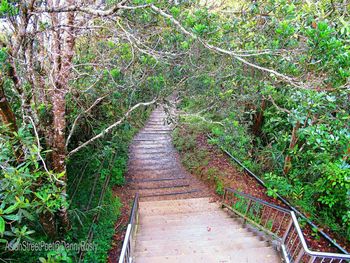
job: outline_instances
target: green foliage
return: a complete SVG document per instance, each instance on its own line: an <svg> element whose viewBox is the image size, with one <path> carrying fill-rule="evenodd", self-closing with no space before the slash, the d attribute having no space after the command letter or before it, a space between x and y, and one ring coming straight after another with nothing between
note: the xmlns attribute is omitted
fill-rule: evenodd
<svg viewBox="0 0 350 263"><path fill-rule="evenodd" d="M61 194L62 190L57 186L53 178L59 179L62 175L44 171L38 161L38 149L29 131L29 127L21 127L15 135L15 137L4 127L0 127L2 135L0 138L0 158L2 165L2 169L0 173L0 233L1 241L11 249L16 249L21 241L35 240L38 237L33 235L41 227L37 219L44 212L55 213L61 206L67 206ZM15 160L16 153L20 150L13 147L15 145L25 147L28 151L23 162L17 166Z"/></svg>
<svg viewBox="0 0 350 263"><path fill-rule="evenodd" d="M183 90L183 96L180 107L183 111L200 115L195 121L219 122L223 125L207 125L213 138L210 142L221 146L238 159L248 168L263 178L268 186L267 194L272 197L283 196L310 216L321 225L326 226L350 239L348 173L349 157L349 122L350 110L348 102L349 92L347 88L350 75L350 57L348 12L334 7L330 1L307 2L279 0L245 4L237 3L236 10L245 9L245 14L225 16L207 8L189 10L178 15L184 26L211 44L238 53L260 53L246 58L249 62L274 70L298 80L304 89L296 88L272 74L258 70L237 61L228 56L210 52L195 45L179 44L182 50L199 50L203 53L193 53L187 61L191 66L183 66L184 76L190 76ZM186 155L186 164L195 170L196 164L195 157ZM285 174L284 166L287 155L291 160L291 169ZM298 123L299 127L295 133L296 141L294 146L290 147L293 129ZM257 122L260 111L262 114L260 127ZM187 146L183 143L179 143L180 151ZM268 13L268 17L256 16ZM267 54L259 54L265 50Z"/></svg>
<svg viewBox="0 0 350 263"><path fill-rule="evenodd" d="M47 253L47 258L39 257L39 261L42 263L55 263L60 262L71 263L73 262L71 258L69 257L67 252L63 246L60 246L57 250L51 251Z"/></svg>
<svg viewBox="0 0 350 263"><path fill-rule="evenodd" d="M331 208L336 205L337 209L337 212L344 216L350 208L350 203L348 195L350 188L350 167L349 165L338 163L329 163L325 165L323 170L322 177L316 181L316 185L320 194L318 201L323 204Z"/></svg>
<svg viewBox="0 0 350 263"><path fill-rule="evenodd" d="M277 192L284 196L289 196L292 190L292 185L291 185L286 177L278 176L272 173L268 173L264 175L264 181L268 187L267 192L268 195L274 197L274 198L278 197L276 196Z"/></svg>
<svg viewBox="0 0 350 263"><path fill-rule="evenodd" d="M224 193L224 184L222 180L221 180L217 177L215 177L216 187L215 192L220 195L223 195Z"/></svg>
<svg viewBox="0 0 350 263"><path fill-rule="evenodd" d="M16 15L18 12L18 8L12 3L7 0L1 0L0 7L0 17L6 16L8 15L13 16L11 15Z"/></svg>
<svg viewBox="0 0 350 263"><path fill-rule="evenodd" d="M119 68L115 68L111 70L110 73L112 77L116 80L118 80L121 76L121 70Z"/></svg>
<svg viewBox="0 0 350 263"><path fill-rule="evenodd" d="M159 92L165 87L166 83L165 79L163 75L158 75L156 76L152 76L147 79L149 87L151 87L154 91Z"/></svg>

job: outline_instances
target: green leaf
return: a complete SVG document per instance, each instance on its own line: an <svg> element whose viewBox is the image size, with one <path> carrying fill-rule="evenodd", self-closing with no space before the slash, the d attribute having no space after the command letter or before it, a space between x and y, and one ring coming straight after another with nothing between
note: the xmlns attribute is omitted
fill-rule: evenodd
<svg viewBox="0 0 350 263"><path fill-rule="evenodd" d="M21 217L15 214L11 214L13 215L3 215L4 218L11 221L18 221L20 218Z"/></svg>
<svg viewBox="0 0 350 263"><path fill-rule="evenodd" d="M13 205L8 207L9 208L5 209L3 213L5 214L9 214L13 212L17 209L19 203L17 203Z"/></svg>
<svg viewBox="0 0 350 263"><path fill-rule="evenodd" d="M5 231L5 221L1 216L0 219L0 231L1 237Z"/></svg>

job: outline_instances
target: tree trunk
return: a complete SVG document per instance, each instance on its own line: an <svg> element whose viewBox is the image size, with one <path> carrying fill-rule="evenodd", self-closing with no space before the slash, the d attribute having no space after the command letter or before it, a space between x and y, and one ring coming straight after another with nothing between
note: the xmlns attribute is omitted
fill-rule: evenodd
<svg viewBox="0 0 350 263"><path fill-rule="evenodd" d="M53 107L53 150L52 154L53 166L55 173L66 173L66 167L65 162L66 156L65 137L66 123L65 116L66 112L65 110L66 106L65 97L65 88L63 89L57 88L61 85L58 84L55 91L52 99ZM62 206L57 213L59 229L59 233L63 233L69 230L70 226L67 209L65 206ZM64 182L64 185L60 184L59 186L62 190L61 194L65 197L66 195L66 184L67 178L65 174L59 179Z"/></svg>
<svg viewBox="0 0 350 263"><path fill-rule="evenodd" d="M292 133L292 134L289 147L289 151L292 151L296 145L298 140L297 133L300 127L300 123L298 120L297 122L293 128ZM292 162L291 164L292 158L288 153L285 158L284 166L283 170L285 175L287 175L292 167Z"/></svg>
<svg viewBox="0 0 350 263"><path fill-rule="evenodd" d="M18 129L16 122L16 118L14 113L11 108L5 94L4 89L4 81L0 76L0 116L4 124L7 125L12 132L16 132Z"/></svg>
<svg viewBox="0 0 350 263"><path fill-rule="evenodd" d="M260 110L259 108L254 116L254 121L252 129L253 134L258 137L261 135L261 131L263 123L264 118L263 114L266 107L266 100L264 99L262 99Z"/></svg>
<svg viewBox="0 0 350 263"><path fill-rule="evenodd" d="M66 152L66 140L65 136L66 124L66 105L65 96L68 91L69 80L72 64L72 60L74 53L75 38L73 25L74 23L74 12L68 12L63 15L61 13L60 17L57 13L52 13L51 16L52 23L54 27L59 26L59 21L65 20L64 24L66 25L65 30L57 30L53 32L52 46L53 52L52 58L53 64L53 75L55 80L53 89L52 102L53 123L52 162L53 168L56 173L64 173L63 177L59 178L64 182L64 185L60 184L62 191L62 196L66 199L66 183L67 179L65 162L67 157ZM67 207L62 206L56 215L58 219L59 233L63 233L70 229L70 224L68 216ZM48 5L52 7L56 6L57 2L53 3L52 0L48 1ZM75 1L73 0L68 0L65 2L69 5L73 5Z"/></svg>
<svg viewBox="0 0 350 263"><path fill-rule="evenodd" d="M16 122L16 117L6 97L4 90L4 80L3 80L0 75L0 118L5 125L8 125L10 132L11 132L10 137L13 142L13 144L18 144L18 140L17 142L13 137L14 137L13 133L18 131L18 128ZM18 147L16 147L14 151L14 155L16 159L17 164L19 164L23 161L24 155L21 145Z"/></svg>
<svg viewBox="0 0 350 263"><path fill-rule="evenodd" d="M50 212L46 211L39 215L39 220L43 227L46 233L50 238L54 239L56 236L56 231L55 220L54 215Z"/></svg>

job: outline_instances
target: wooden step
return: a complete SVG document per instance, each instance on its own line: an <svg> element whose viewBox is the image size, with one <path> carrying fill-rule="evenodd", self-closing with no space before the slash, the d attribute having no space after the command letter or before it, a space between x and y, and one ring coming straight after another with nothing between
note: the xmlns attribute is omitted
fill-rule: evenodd
<svg viewBox="0 0 350 263"><path fill-rule="evenodd" d="M156 164L151 164L138 166L134 166L129 168L128 171L132 173L139 171L147 171L158 170L156 171L162 170L166 172L169 170L173 170L177 168L178 167L177 164L170 163L166 163L162 164L154 163Z"/></svg>
<svg viewBox="0 0 350 263"><path fill-rule="evenodd" d="M136 254L135 263L188 263L229 263L274 263L281 262L281 260L275 252L271 248L267 247L268 248L263 247L261 248L251 248L247 250L233 251L226 251L223 253L211 253L207 252L203 253L199 253L195 250L188 254L182 255L169 255L165 254L160 256L145 256L141 254Z"/></svg>
<svg viewBox="0 0 350 263"><path fill-rule="evenodd" d="M189 242L185 239L181 242L177 243L173 242L169 243L168 242L164 242L157 244L150 240L148 244L136 244L136 249L135 253L141 256L161 256L165 254L168 255L179 255L195 253L213 253L213 254L226 252L231 251L239 252L239 251L243 250L247 253L249 249L256 248L264 248L268 247L267 242L263 241L258 241L253 237L245 237L247 238L242 238L234 242L230 242L230 240L213 240L208 241L204 240L198 240L194 242Z"/></svg>
<svg viewBox="0 0 350 263"><path fill-rule="evenodd" d="M157 213L160 209L164 214L168 211L175 212L186 212L202 211L208 208L212 208L223 214L226 213L219 209L219 205L215 202L210 202L210 198L191 198L193 199L179 200L162 201L146 202L140 202L140 212L150 211Z"/></svg>
<svg viewBox="0 0 350 263"><path fill-rule="evenodd" d="M143 227L142 222L139 228L140 235L151 235L158 236L162 235L166 236L177 235L181 234L184 238L193 234L205 236L209 235L211 236L217 233L223 233L226 231L233 234L237 232L247 231L241 224L237 224L233 222L231 224L219 225L208 224L198 225L182 225L184 226L176 225L174 226L164 225L157 228L157 227L146 225L148 226Z"/></svg>
<svg viewBox="0 0 350 263"><path fill-rule="evenodd" d="M227 231L227 229L223 229L219 230L218 229L214 232L208 231L211 233L209 233L205 236L203 236L203 234L199 232L198 233L194 233L190 236L186 237L186 240L198 240L199 238L203 240L208 240L227 239L234 240L235 238L250 237L255 237L254 233L247 232L244 228L240 228L240 229L231 230ZM156 234L148 235L142 235L140 234L137 239L137 241L144 241L151 240L156 243L165 242L171 242L185 239L181 233L173 233L168 235L164 235L164 233L154 233Z"/></svg>
<svg viewBox="0 0 350 263"><path fill-rule="evenodd" d="M138 190L148 190L165 189L169 189L169 188L173 189L178 188L188 187L191 186L187 183L176 184L158 185L156 185L148 186L141 183L137 184L133 185L135 186L131 186L131 189Z"/></svg>
<svg viewBox="0 0 350 263"><path fill-rule="evenodd" d="M202 212L192 213L178 214L175 218L172 214L152 215L146 214L141 214L143 224L146 225L149 223L152 224L161 225L165 224L174 225L188 224L195 225L201 224L205 225L208 224L219 223L220 219L223 223L230 222L239 223L226 214L219 213L215 210L211 210L209 214L207 210Z"/></svg>
<svg viewBox="0 0 350 263"><path fill-rule="evenodd" d="M187 178L185 177L164 177L148 178L142 179L133 177L128 180L129 183L137 183L154 182L161 182L168 181L183 180Z"/></svg>
<svg viewBox="0 0 350 263"><path fill-rule="evenodd" d="M171 164L173 159L174 158L166 157L165 158L159 159L160 158L146 159L141 158L135 159L129 159L129 165L137 165L142 166L142 165L146 166L153 165L164 165L164 163Z"/></svg>
<svg viewBox="0 0 350 263"><path fill-rule="evenodd" d="M176 189L172 189L172 191L168 191L167 189L147 190L141 189L143 190L139 190L140 197L153 197L166 196L185 195L189 195L193 193L199 192L202 190L198 189L188 189L188 187L182 187L184 188Z"/></svg>

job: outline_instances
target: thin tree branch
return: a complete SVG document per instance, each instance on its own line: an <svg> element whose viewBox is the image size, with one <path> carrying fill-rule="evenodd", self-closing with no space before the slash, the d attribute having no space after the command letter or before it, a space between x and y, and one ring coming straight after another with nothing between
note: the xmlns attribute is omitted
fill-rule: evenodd
<svg viewBox="0 0 350 263"><path fill-rule="evenodd" d="M100 97L97 99L95 101L88 109L83 112L82 112L76 117L74 121L70 132L67 138L66 143L66 147L68 147L68 145L73 134L75 130L77 123L83 115L87 113L106 97L107 97L107 95L103 95L105 96Z"/></svg>
<svg viewBox="0 0 350 263"><path fill-rule="evenodd" d="M290 111L284 108L279 107L274 100L270 94L268 97L269 99L272 103L277 109L286 113L290 115L291 113Z"/></svg>
<svg viewBox="0 0 350 263"><path fill-rule="evenodd" d="M141 106L146 106L151 105L157 102L157 99L155 98L151 101L142 103L138 103L128 110L120 120L111 125L103 131L95 136L89 140L85 142L73 150L68 153L67 157L68 157L77 152L83 148L90 144L96 140L102 137L106 134L110 132L116 127L122 123L132 112Z"/></svg>
<svg viewBox="0 0 350 263"><path fill-rule="evenodd" d="M174 17L166 13L161 9L153 5L150 5L150 8L162 16L168 19L174 24L177 26L180 31L194 39L198 40L200 42L206 47L219 53L226 54L231 56L245 64L257 69L270 73L286 81L290 84L296 87L301 88L305 88L303 87L298 84L290 77L280 73L272 69L266 68L252 63L242 58L243 55L235 53L235 52L220 48L212 45L207 42L194 34L185 29Z"/></svg>
<svg viewBox="0 0 350 263"><path fill-rule="evenodd" d="M93 15L102 17L105 16L109 16L115 14L117 11L122 9L131 10L148 7L149 6L148 4L135 6L128 6L124 5L129 1L127 0L123 0L111 8L106 10L99 10L95 8L81 6L77 5L73 5L57 7L52 7L46 8L36 9L31 13L56 13L77 12L81 12Z"/></svg>

